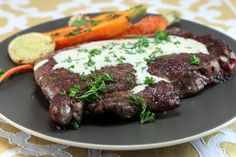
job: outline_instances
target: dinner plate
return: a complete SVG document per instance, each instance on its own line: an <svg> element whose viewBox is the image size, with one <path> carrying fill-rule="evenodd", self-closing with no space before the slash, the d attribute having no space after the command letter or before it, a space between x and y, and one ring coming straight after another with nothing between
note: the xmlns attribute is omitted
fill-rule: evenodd
<svg viewBox="0 0 236 157"><path fill-rule="evenodd" d="M214 132L223 127L227 126L235 120L236 112L236 76L224 83L209 87L199 94L193 97L185 99L181 101L181 106L175 110L169 112L165 115L160 115L155 122L142 125L137 121L123 121L113 118L100 117L96 119L92 119L85 121L79 130L70 130L58 131L52 125L48 115L48 109L49 103L43 95L40 89L36 84L33 77L33 72L28 72L13 76L0 85L0 117L14 126L31 134L47 140L74 146L97 149L110 150L132 150L147 149L168 146L187 142L196 139ZM10 41L18 35L30 32L43 32L67 25L68 17L35 26L20 32L8 38L0 43L0 67L7 69L14 66L7 54L7 48ZM174 26L190 31L196 34L212 34L214 38L223 39L236 52L236 45L234 40L224 34L205 26L185 20L182 20Z"/></svg>

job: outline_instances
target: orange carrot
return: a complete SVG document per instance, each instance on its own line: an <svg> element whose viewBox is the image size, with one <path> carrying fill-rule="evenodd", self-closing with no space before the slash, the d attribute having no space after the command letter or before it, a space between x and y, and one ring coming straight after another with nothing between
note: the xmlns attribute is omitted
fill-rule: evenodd
<svg viewBox="0 0 236 157"><path fill-rule="evenodd" d="M122 16L118 18L117 19L105 22L102 23L89 29L74 35L65 36L65 35L54 36L52 37L53 39L56 43L56 50L59 49L76 45L80 43L98 40L109 39L114 37L119 34L120 34L126 30L130 25L129 21L126 17Z"/></svg>
<svg viewBox="0 0 236 157"><path fill-rule="evenodd" d="M133 25L128 29L124 32L123 31L122 36L127 35L135 34L142 35L154 33L156 30L160 30L162 31L166 29L168 25L167 21L166 20L163 16L149 16L144 18L137 23Z"/></svg>
<svg viewBox="0 0 236 157"><path fill-rule="evenodd" d="M107 13L102 14L91 18L87 24L80 26L68 26L54 30L49 32L45 32L45 35L46 34L52 37L52 38L56 43L56 50L76 45L85 42L100 40L109 39L114 37L128 29L131 23L129 22L131 21L138 18L143 17L146 12L146 7L142 5L137 6L124 11L119 11ZM96 24L92 23L97 20Z"/></svg>
<svg viewBox="0 0 236 157"><path fill-rule="evenodd" d="M111 20L111 16L109 16L109 13L103 13L105 14L101 14L90 18L91 19L85 19L88 20L88 23L84 25L80 26L73 26L71 25L60 28L47 32L43 33L45 34L53 37L59 36L63 36L68 34L72 32L73 30L78 29L88 29L92 27L93 25L90 23L93 21L99 21L99 23L104 22L110 20ZM113 12L113 16L115 13L116 12ZM115 14L118 15L118 13Z"/></svg>
<svg viewBox="0 0 236 157"><path fill-rule="evenodd" d="M33 69L33 65L31 64L24 64L26 65L22 65L14 67L5 72L4 74L0 76L0 83L4 80L13 75L17 73L24 72L28 71Z"/></svg>
<svg viewBox="0 0 236 157"><path fill-rule="evenodd" d="M144 18L137 23L130 26L130 28L128 29L120 35L117 37L121 37L129 35L145 35L152 34L159 30L160 31L161 31L165 30L168 26L180 20L180 14L177 12L170 12L170 13L162 15L153 16L149 16Z"/></svg>
<svg viewBox="0 0 236 157"><path fill-rule="evenodd" d="M63 27L52 31L46 32L44 34L54 37L54 36L58 36L61 35L59 36L65 35L71 32L78 27L74 26L65 26L67 27Z"/></svg>

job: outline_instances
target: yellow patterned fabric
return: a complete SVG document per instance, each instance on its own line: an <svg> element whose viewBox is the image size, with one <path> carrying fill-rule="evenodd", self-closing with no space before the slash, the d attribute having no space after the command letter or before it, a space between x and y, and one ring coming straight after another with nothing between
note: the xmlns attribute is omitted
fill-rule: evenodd
<svg viewBox="0 0 236 157"><path fill-rule="evenodd" d="M52 0L48 1L36 0L0 0L0 41L13 34L24 29L40 23L79 13L86 13L108 11L127 8L141 3L147 6L150 13L165 13L173 10L177 10L181 12L183 18L190 20L199 22L224 32L236 39L236 0L149 0L66 0ZM106 157L133 157L131 156L142 157L146 156L151 157L213 157L223 157L227 156L232 157L236 157L236 123L233 124L209 136L187 143L169 147L157 149L136 151L109 151L91 150L72 147L47 141L30 135L10 125L2 120L0 120L0 157L33 157L37 156L44 157L62 156L69 157Z"/></svg>

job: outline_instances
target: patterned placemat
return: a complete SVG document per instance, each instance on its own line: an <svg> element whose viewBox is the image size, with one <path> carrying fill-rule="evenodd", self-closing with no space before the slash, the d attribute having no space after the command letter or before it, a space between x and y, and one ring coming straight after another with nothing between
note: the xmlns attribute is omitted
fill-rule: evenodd
<svg viewBox="0 0 236 157"><path fill-rule="evenodd" d="M124 9L141 3L147 5L149 13L165 13L173 10L177 10L181 12L183 18L190 20L199 22L212 27L225 33L236 39L236 0L159 0L161 1L153 0L89 0L85 1L77 0L52 0L48 1L30 0L0 0L0 41L8 36L31 26L47 21L78 13L86 13ZM51 156L63 157L129 157L133 156L138 157L148 156L153 157L190 157L188 156L195 157L223 157L227 156L234 157L236 156L236 123L204 138L187 143L175 146L157 149L138 151L120 151L118 152L110 151L90 150L72 147L60 144L53 143L30 135L0 120L0 157L33 157L37 156L44 157L53 157Z"/></svg>

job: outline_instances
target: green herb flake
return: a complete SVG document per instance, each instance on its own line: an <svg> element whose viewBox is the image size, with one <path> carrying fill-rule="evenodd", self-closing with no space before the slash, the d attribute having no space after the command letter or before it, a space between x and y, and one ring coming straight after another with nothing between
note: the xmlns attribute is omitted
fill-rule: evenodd
<svg viewBox="0 0 236 157"><path fill-rule="evenodd" d="M83 81L87 80L88 76L84 74L86 73L83 72L80 76L81 80L83 80Z"/></svg>
<svg viewBox="0 0 236 157"><path fill-rule="evenodd" d="M80 100L89 102L93 102L97 100L99 96L99 92L101 91L105 91L106 90L106 86L104 81L97 81L93 82L87 84L89 85L87 85L89 89L88 91L83 94L83 95L79 97Z"/></svg>
<svg viewBox="0 0 236 157"><path fill-rule="evenodd" d="M72 61L72 59L69 55L67 59L66 58L64 62L71 63Z"/></svg>
<svg viewBox="0 0 236 157"><path fill-rule="evenodd" d="M140 115L141 123L141 124L154 122L156 118L155 117L155 113L151 112L152 111L147 110L147 106L145 104L141 104L142 106L142 111Z"/></svg>
<svg viewBox="0 0 236 157"><path fill-rule="evenodd" d="M106 90L106 86L105 81L102 81L100 85L98 87L98 91L100 91L104 92Z"/></svg>
<svg viewBox="0 0 236 157"><path fill-rule="evenodd" d="M134 47L137 48L148 47L149 45L149 39L148 41L147 37L143 36L140 36L138 41L134 44Z"/></svg>
<svg viewBox="0 0 236 157"><path fill-rule="evenodd" d="M80 126L78 122L73 121L73 122L70 123L69 128L73 129L74 130L80 129L79 128Z"/></svg>
<svg viewBox="0 0 236 157"><path fill-rule="evenodd" d="M129 98L129 104L131 104L131 105L136 103L136 96L135 95L131 95Z"/></svg>
<svg viewBox="0 0 236 157"><path fill-rule="evenodd" d="M114 91L115 87L114 85L110 85L109 88L110 91Z"/></svg>
<svg viewBox="0 0 236 157"><path fill-rule="evenodd" d="M100 21L101 20L91 20L91 24L94 26L98 24Z"/></svg>
<svg viewBox="0 0 236 157"><path fill-rule="evenodd" d="M1 67L0 70L0 76L4 74L5 72Z"/></svg>
<svg viewBox="0 0 236 157"><path fill-rule="evenodd" d="M140 68L142 69L142 71L146 70L148 68L145 67Z"/></svg>
<svg viewBox="0 0 236 157"><path fill-rule="evenodd" d="M103 50L108 49L108 45L102 45L102 48Z"/></svg>
<svg viewBox="0 0 236 157"><path fill-rule="evenodd" d="M71 32L65 35L65 37L69 37L74 36L80 34L80 30L81 29L77 28L75 29Z"/></svg>
<svg viewBox="0 0 236 157"><path fill-rule="evenodd" d="M114 79L109 73L105 72L104 72L101 77L103 77L101 78L105 81L114 81Z"/></svg>
<svg viewBox="0 0 236 157"><path fill-rule="evenodd" d="M90 28L86 29L82 32L91 32L93 30Z"/></svg>
<svg viewBox="0 0 236 157"><path fill-rule="evenodd" d="M119 56L121 57L117 57L116 60L117 62L122 63L123 63L124 59L125 60L127 59L123 56Z"/></svg>
<svg viewBox="0 0 236 157"><path fill-rule="evenodd" d="M144 58L145 61L149 63L154 61L155 59L155 57L153 57L149 55L149 56Z"/></svg>
<svg viewBox="0 0 236 157"><path fill-rule="evenodd" d="M101 54L101 50L97 49L93 49L89 52L90 56L100 55Z"/></svg>
<svg viewBox="0 0 236 157"><path fill-rule="evenodd" d="M111 58L110 60L109 56L105 56L104 59L105 62L111 62Z"/></svg>
<svg viewBox="0 0 236 157"><path fill-rule="evenodd" d="M79 52L88 52L88 49L83 48L79 48L78 51Z"/></svg>
<svg viewBox="0 0 236 157"><path fill-rule="evenodd" d="M174 44L176 45L180 45L182 43L179 41L175 41Z"/></svg>
<svg viewBox="0 0 236 157"><path fill-rule="evenodd" d="M75 68L74 67L76 66L72 65L68 68L69 71L73 71L71 70Z"/></svg>
<svg viewBox="0 0 236 157"><path fill-rule="evenodd" d="M79 100L88 102L92 102L96 101L99 97L99 92L104 92L106 90L106 86L105 82L112 81L114 81L113 77L108 73L105 73L105 72L99 76L96 75L96 73L94 73L92 79L93 77L93 81L88 83L87 82L88 91L84 93L84 94L77 98L79 99Z"/></svg>
<svg viewBox="0 0 236 157"><path fill-rule="evenodd" d="M160 54L164 52L159 48L156 49L156 50L152 52L149 56L144 58L145 61L149 62L153 62L155 59L158 53L159 54Z"/></svg>
<svg viewBox="0 0 236 157"><path fill-rule="evenodd" d="M155 79L152 77L146 77L144 83L144 84L149 85L151 85L155 83Z"/></svg>
<svg viewBox="0 0 236 157"><path fill-rule="evenodd" d="M91 58L90 56L89 59L87 63L86 62L87 66L89 66L90 67L96 64Z"/></svg>
<svg viewBox="0 0 236 157"><path fill-rule="evenodd" d="M163 31L157 31L155 34L155 39L156 43L159 43L163 41L170 41L170 39L167 33Z"/></svg>
<svg viewBox="0 0 236 157"><path fill-rule="evenodd" d="M92 102L97 101L95 100L99 97L97 88L94 86L91 88L81 96L78 98L83 101Z"/></svg>
<svg viewBox="0 0 236 157"><path fill-rule="evenodd" d="M191 55L191 58L190 63L194 65L199 65L201 62L199 57L195 55Z"/></svg>
<svg viewBox="0 0 236 157"><path fill-rule="evenodd" d="M136 95L131 95L129 99L129 103L132 104L137 104L141 105L142 109L140 115L140 123L142 124L147 123L154 122L156 118L155 117L155 113L152 112L147 109L147 106L143 98L142 97L134 96Z"/></svg>
<svg viewBox="0 0 236 157"><path fill-rule="evenodd" d="M75 21L72 23L72 26L75 26L80 27L88 24L89 22L89 20L85 19L79 19Z"/></svg>
<svg viewBox="0 0 236 157"><path fill-rule="evenodd" d="M131 77L127 77L123 79L125 83L130 84L132 83L132 81Z"/></svg>
<svg viewBox="0 0 236 157"><path fill-rule="evenodd" d="M69 91L69 95L70 97L74 97L79 93L81 92L81 87L78 85L74 85Z"/></svg>
<svg viewBox="0 0 236 157"><path fill-rule="evenodd" d="M126 46L123 42L121 45L121 49L126 49Z"/></svg>

